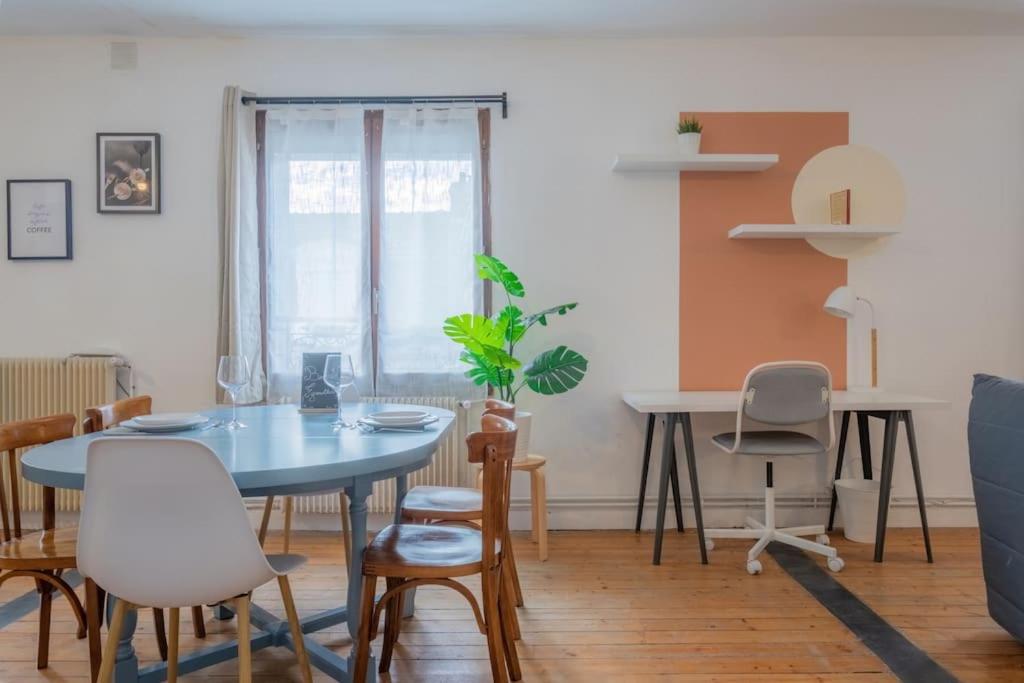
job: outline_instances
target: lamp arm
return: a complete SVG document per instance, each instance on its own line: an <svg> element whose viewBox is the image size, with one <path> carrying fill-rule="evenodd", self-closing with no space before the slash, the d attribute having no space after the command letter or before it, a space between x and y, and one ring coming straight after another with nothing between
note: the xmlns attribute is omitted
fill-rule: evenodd
<svg viewBox="0 0 1024 683"><path fill-rule="evenodd" d="M869 307L871 318L871 323L870 325L872 329L875 328L875 310L872 302L868 299L861 297L857 297L858 301L864 302Z"/></svg>

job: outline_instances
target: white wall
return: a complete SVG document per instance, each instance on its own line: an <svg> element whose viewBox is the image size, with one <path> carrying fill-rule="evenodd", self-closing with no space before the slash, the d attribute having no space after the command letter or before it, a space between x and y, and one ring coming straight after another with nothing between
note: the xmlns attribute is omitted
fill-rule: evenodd
<svg viewBox="0 0 1024 683"><path fill-rule="evenodd" d="M1017 39L566 40L431 38L262 41L216 40L142 40L137 72L111 72L106 41L96 39L0 39L0 178L67 177L74 181L74 262L0 263L0 355L56 355L102 347L125 353L139 370L138 391L153 393L159 410L202 407L212 402L217 308L217 151L222 87L231 83L268 95L469 93L510 92L510 119L494 124L495 251L522 275L534 306L579 299L581 307L537 336L536 344L568 343L591 358L591 370L579 390L558 398L525 397L524 406L535 411L534 450L549 455L553 526L628 526L637 485L642 422L618 400L623 389L674 389L677 373L678 190L675 176L612 175L609 165L615 152L672 147L674 121L679 110L849 110L852 142L873 145L889 156L903 173L909 198L905 233L875 254L850 263L850 281L876 304L882 337L881 378L885 387L949 399L952 411L917 416L927 490L932 499L961 501L971 495L966 458L965 419L973 371L1024 376L1024 288L1022 223L1024 47ZM160 217L102 216L95 213L94 136L98 131L162 133L165 211ZM713 454L705 443L729 419L697 420L703 492L710 497L709 519L736 519L736 511L713 505L716 496L757 493L762 485L760 465ZM828 468L806 462L784 466L777 480L786 492L808 493L824 488ZM971 521L970 508L936 513L936 521ZM913 493L907 469L897 471L897 496ZM900 508L896 520L914 520Z"/></svg>

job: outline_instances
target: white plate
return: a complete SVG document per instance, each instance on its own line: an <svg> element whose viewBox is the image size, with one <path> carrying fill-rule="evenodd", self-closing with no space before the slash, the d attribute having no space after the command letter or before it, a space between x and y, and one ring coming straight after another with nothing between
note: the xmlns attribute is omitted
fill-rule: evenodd
<svg viewBox="0 0 1024 683"><path fill-rule="evenodd" d="M414 421L404 422L401 423L380 421L373 416L369 416L362 418L363 422L373 427L382 428L414 429L424 427L438 421L438 416L427 414Z"/></svg>
<svg viewBox="0 0 1024 683"><path fill-rule="evenodd" d="M133 418L133 421L139 425L154 427L162 427L179 426L193 424L198 420L204 420L208 419L196 413L165 413L163 414L141 415Z"/></svg>
<svg viewBox="0 0 1024 683"><path fill-rule="evenodd" d="M366 418L377 423L396 426L413 425L417 425L434 416L424 411L409 411L395 410L393 411L383 411L371 414Z"/></svg>
<svg viewBox="0 0 1024 683"><path fill-rule="evenodd" d="M166 433L190 430L206 424L210 419L201 415L196 415L191 419L183 423L175 424L154 425L140 424L137 419L133 419L122 422L120 426L126 428L140 432L151 433Z"/></svg>

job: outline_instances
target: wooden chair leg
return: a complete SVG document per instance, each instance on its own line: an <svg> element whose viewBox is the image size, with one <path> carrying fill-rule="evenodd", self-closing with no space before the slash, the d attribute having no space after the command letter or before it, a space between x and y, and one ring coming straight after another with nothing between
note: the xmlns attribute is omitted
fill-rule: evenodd
<svg viewBox="0 0 1024 683"><path fill-rule="evenodd" d="M98 677L102 656L101 626L102 622L102 608L99 595L99 589L93 581L87 578L85 582L85 590L88 646L89 650L90 680L95 683Z"/></svg>
<svg viewBox="0 0 1024 683"><path fill-rule="evenodd" d="M536 531L538 546L538 557L541 562L548 560L548 520L546 490L546 476L542 466L531 473L535 482L532 503L536 510Z"/></svg>
<svg viewBox="0 0 1024 683"><path fill-rule="evenodd" d="M102 661L98 677L98 683L111 683L113 671L116 660L118 646L127 610L131 607L124 600L116 600L103 652Z"/></svg>
<svg viewBox="0 0 1024 683"><path fill-rule="evenodd" d="M396 594L390 599L384 612L385 625L382 648L378 671L382 674L389 672L395 644L397 643L401 620L400 594ZM394 578L386 578L388 591L402 584L402 579Z"/></svg>
<svg viewBox="0 0 1024 683"><path fill-rule="evenodd" d="M285 554L289 553L290 547L290 541L293 507L293 496L285 496L283 500L284 510L284 532L283 551Z"/></svg>
<svg viewBox="0 0 1024 683"><path fill-rule="evenodd" d="M167 661L168 655L168 647L166 630L163 610L158 608L152 608L153 615L154 629L160 656L162 661Z"/></svg>
<svg viewBox="0 0 1024 683"><path fill-rule="evenodd" d="M249 595L239 596L234 601L237 616L238 650L238 659L239 683L252 683L251 634L249 600Z"/></svg>
<svg viewBox="0 0 1024 683"><path fill-rule="evenodd" d="M167 668L167 683L176 683L177 679L178 671L179 632L180 628L180 608L170 608L169 613L168 647Z"/></svg>
<svg viewBox="0 0 1024 683"><path fill-rule="evenodd" d="M269 523L275 497L271 495L266 497L264 509L258 535L258 539L261 547L264 545L269 526Z"/></svg>
<svg viewBox="0 0 1024 683"><path fill-rule="evenodd" d="M196 638L203 639L206 637L205 618L202 606L192 606L191 611L193 627L193 631Z"/></svg>
<svg viewBox="0 0 1024 683"><path fill-rule="evenodd" d="M518 618L515 607L515 593L511 575L507 567L503 567L501 583L502 598L508 608L508 614L510 618L510 629L509 633L513 640L521 640L521 633Z"/></svg>
<svg viewBox="0 0 1024 683"><path fill-rule="evenodd" d="M348 507L349 503L346 495L343 491L339 493L340 512L343 544L344 549L346 576L348 577L351 560L351 526Z"/></svg>
<svg viewBox="0 0 1024 683"><path fill-rule="evenodd" d="M509 575L515 599L515 607L524 607L524 601L517 569L513 545L510 536L507 536L503 545L503 562Z"/></svg>
<svg viewBox="0 0 1024 683"><path fill-rule="evenodd" d="M364 576L361 603L361 614L356 646L357 653L352 680L360 682L365 681L369 664L371 623L373 615L376 586L376 576Z"/></svg>
<svg viewBox="0 0 1024 683"><path fill-rule="evenodd" d="M48 663L51 617L53 593L52 587L48 584L37 581L37 589L40 594L40 605L37 650L37 669L41 670L48 667Z"/></svg>
<svg viewBox="0 0 1024 683"><path fill-rule="evenodd" d="M501 622L498 607L498 599L500 576L496 570L486 568L481 575L483 607L487 641L492 676L492 680L496 683L507 683L508 676L504 659L504 648L501 635Z"/></svg>
<svg viewBox="0 0 1024 683"><path fill-rule="evenodd" d="M279 586L287 616L296 656L304 683L312 683L312 675L307 653L306 653L301 626L291 590L289 581L287 576L283 575L278 577Z"/></svg>
<svg viewBox="0 0 1024 683"><path fill-rule="evenodd" d="M519 681L522 677L515 641L519 638L517 620L515 614L515 608L510 602L507 590L503 590L499 597L498 608L500 620L503 649L509 676L512 681Z"/></svg>

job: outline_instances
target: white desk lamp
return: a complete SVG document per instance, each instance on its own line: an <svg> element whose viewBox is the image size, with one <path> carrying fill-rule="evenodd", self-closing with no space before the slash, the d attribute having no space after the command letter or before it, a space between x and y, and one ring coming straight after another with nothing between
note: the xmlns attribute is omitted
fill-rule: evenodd
<svg viewBox="0 0 1024 683"><path fill-rule="evenodd" d="M850 286L840 286L831 292L824 305L824 310L828 313L837 317L845 319L854 318L856 303L860 301L868 305L871 316L871 388L877 388L877 330L875 326L875 315L873 305L869 300L857 296Z"/></svg>

